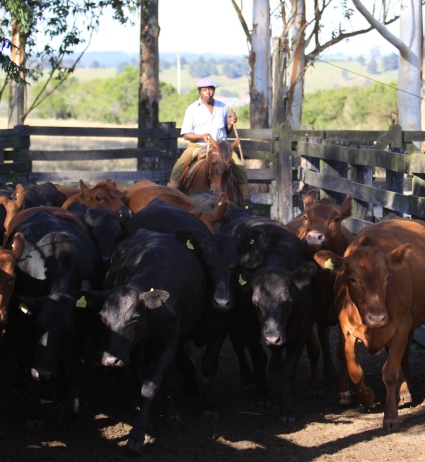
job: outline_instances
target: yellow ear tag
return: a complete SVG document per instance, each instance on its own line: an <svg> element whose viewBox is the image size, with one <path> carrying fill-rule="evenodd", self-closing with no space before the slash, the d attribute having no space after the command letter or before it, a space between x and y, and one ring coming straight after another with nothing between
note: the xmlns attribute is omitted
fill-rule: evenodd
<svg viewBox="0 0 425 462"><path fill-rule="evenodd" d="M249 207L246 205L245 208L247 211Z"/></svg>
<svg viewBox="0 0 425 462"><path fill-rule="evenodd" d="M222 202L220 201L216 204L219 206L223 205L222 204Z"/></svg>
<svg viewBox="0 0 425 462"><path fill-rule="evenodd" d="M242 274L239 274L239 284L242 286L248 283L247 282L243 277Z"/></svg>
<svg viewBox="0 0 425 462"><path fill-rule="evenodd" d="M329 258L324 264L324 266L326 269L333 270L334 268L334 266L331 258Z"/></svg>
<svg viewBox="0 0 425 462"><path fill-rule="evenodd" d="M250 242L251 245L254 244L254 239L251 239Z"/></svg>
<svg viewBox="0 0 425 462"><path fill-rule="evenodd" d="M84 296L82 296L78 301L77 299L76 306L77 307L82 308L86 308L87 306L87 302Z"/></svg>
<svg viewBox="0 0 425 462"><path fill-rule="evenodd" d="M28 308L25 304L21 303L19 306L19 309L25 314L31 315L31 313Z"/></svg>
<svg viewBox="0 0 425 462"><path fill-rule="evenodd" d="M191 240L187 240L187 243L186 244L189 249L194 250L194 246L193 245L190 241Z"/></svg>

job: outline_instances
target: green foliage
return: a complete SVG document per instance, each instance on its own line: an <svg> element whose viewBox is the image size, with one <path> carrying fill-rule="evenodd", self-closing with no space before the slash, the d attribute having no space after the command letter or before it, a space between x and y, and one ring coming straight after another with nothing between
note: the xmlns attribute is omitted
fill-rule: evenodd
<svg viewBox="0 0 425 462"><path fill-rule="evenodd" d="M317 129L342 129L373 130L386 130L391 123L391 113L397 113L397 96L396 83L390 83L391 87L375 83L367 87L345 87L323 91L317 91L311 94L306 94L303 104L302 124L310 125Z"/></svg>
<svg viewBox="0 0 425 462"><path fill-rule="evenodd" d="M209 76L212 74L217 74L216 63L214 59L209 59L207 62L202 56L198 59L189 62L189 72L192 77L197 77L201 78Z"/></svg>
<svg viewBox="0 0 425 462"><path fill-rule="evenodd" d="M395 70L398 69L398 64L399 58L397 54L395 53L391 53L391 54L384 56L382 60L383 68L384 72L385 71Z"/></svg>
<svg viewBox="0 0 425 462"><path fill-rule="evenodd" d="M371 59L373 60L370 60L367 66L367 72L371 74L377 74L378 72L378 67L376 59Z"/></svg>

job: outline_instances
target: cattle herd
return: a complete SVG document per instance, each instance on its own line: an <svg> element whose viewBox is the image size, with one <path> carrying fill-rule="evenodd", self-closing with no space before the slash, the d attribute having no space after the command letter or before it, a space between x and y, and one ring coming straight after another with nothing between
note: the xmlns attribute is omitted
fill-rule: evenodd
<svg viewBox="0 0 425 462"><path fill-rule="evenodd" d="M367 386L357 351L361 342L372 355L384 347L388 355L381 374L387 391L382 426L390 432L399 429L398 407L412 403L408 358L412 331L425 322L425 222L390 215L353 236L341 222L351 214L352 198L351 193L340 206L328 198L318 199L314 189L304 195L304 212L287 224L253 214L251 202L239 207L228 200L226 193L219 195L197 190L188 196L177 190L143 179L126 188L120 188L111 178L90 188L81 179L79 189L44 183L3 188L0 198L0 232L4 243L0 248L0 297L1 351L14 367L14 387L28 389L27 428L43 426L42 394L45 383L54 388L58 409L58 425L65 430L78 418L80 391L90 367L130 367L140 389L139 409L128 436L127 447L137 454L152 438L151 404L158 394L164 397L167 419L179 421L179 412L173 398L171 369L179 371L186 393L198 392L193 349L203 348L202 361L201 413L210 419L219 417L214 385L222 346L228 336L238 361L241 385L254 384L258 400L265 406L271 405L265 368L281 373L279 421L286 426L295 423L292 389L299 361L305 347L311 366L311 389L315 394L321 391L320 355L325 376L337 379L340 403L349 404L354 397L367 408L374 403L374 392ZM329 343L329 327L339 325L338 366L333 363ZM245 357L249 353L253 370Z"/></svg>

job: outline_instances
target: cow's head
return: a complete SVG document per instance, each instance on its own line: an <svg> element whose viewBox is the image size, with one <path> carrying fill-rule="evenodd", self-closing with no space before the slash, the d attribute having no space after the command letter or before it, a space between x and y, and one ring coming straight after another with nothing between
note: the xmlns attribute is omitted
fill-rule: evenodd
<svg viewBox="0 0 425 462"><path fill-rule="evenodd" d="M12 249L8 250L0 247L0 325L6 323L7 319L7 313L10 299L14 290L15 284L15 269L20 260L25 247L25 241L23 235L20 233L16 233L13 240Z"/></svg>
<svg viewBox="0 0 425 462"><path fill-rule="evenodd" d="M366 245L358 247L344 257L340 257L330 251L320 251L314 257L317 263L325 270L335 271L344 282L343 287L347 288L350 297L357 309L364 325L371 328L386 326L390 321L388 312L386 308L386 297L387 289L391 284L391 277L395 278L394 272L401 269L413 251L413 247L409 244L404 244L385 254L375 247Z"/></svg>
<svg viewBox="0 0 425 462"><path fill-rule="evenodd" d="M32 359L30 372L33 380L38 381L51 380L58 372L57 365L59 361L65 360L72 342L75 330L76 300L65 293L56 293L47 296L34 298L30 296L14 295L14 301L11 316L11 328L15 329L14 337L18 338L29 349Z"/></svg>
<svg viewBox="0 0 425 462"><path fill-rule="evenodd" d="M304 224L299 236L305 244L318 250L325 249L337 249L341 238L341 224L343 220L351 215L352 203L352 194L349 194L343 203L339 206L329 199L325 198L316 202L316 190L311 190L304 196L304 211L303 215L304 220Z"/></svg>
<svg viewBox="0 0 425 462"><path fill-rule="evenodd" d="M237 242L233 237L220 233L212 234L207 236L201 240L196 238L190 231L184 230L177 230L175 234L178 240L184 244L190 246L196 253L205 269L208 281L210 300L213 309L219 312L224 313L234 308L234 284L236 281L236 271L239 265L240 258L237 249Z"/></svg>
<svg viewBox="0 0 425 462"><path fill-rule="evenodd" d="M146 310L154 310L162 307L169 298L168 292L152 289L149 293L123 286L118 286L113 289L104 291L80 291L73 296L87 304L87 309L98 311L103 328L104 336L104 348L100 358L102 365L120 367L128 365L130 361L130 354L135 345L143 340L146 332Z"/></svg>
<svg viewBox="0 0 425 462"><path fill-rule="evenodd" d="M252 291L252 303L256 307L261 327L262 341L269 346L283 346L288 340L288 321L294 309L301 316L306 315L311 301L310 285L312 276L316 273L316 264L308 262L292 272L281 268L267 267L257 271L252 274L246 273L239 282L246 282Z"/></svg>
<svg viewBox="0 0 425 462"><path fill-rule="evenodd" d="M66 209L74 202L80 203L92 208L96 208L107 209L119 212L123 205L127 205L128 200L125 196L125 192L117 187L115 182L111 179L106 179L108 180L100 182L90 189L81 179L79 183L81 192L74 196L69 197L61 207Z"/></svg>

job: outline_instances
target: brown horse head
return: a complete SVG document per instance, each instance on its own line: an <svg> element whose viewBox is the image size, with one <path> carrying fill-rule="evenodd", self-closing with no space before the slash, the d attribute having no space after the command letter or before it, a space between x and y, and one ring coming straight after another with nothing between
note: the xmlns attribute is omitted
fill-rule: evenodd
<svg viewBox="0 0 425 462"><path fill-rule="evenodd" d="M208 180L209 187L208 190L213 193L218 195L227 190L227 184L230 177L232 161L232 147L227 141L212 142L213 150L207 155L206 168L206 173Z"/></svg>

